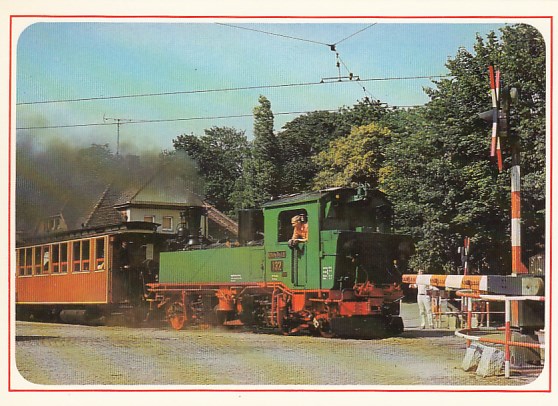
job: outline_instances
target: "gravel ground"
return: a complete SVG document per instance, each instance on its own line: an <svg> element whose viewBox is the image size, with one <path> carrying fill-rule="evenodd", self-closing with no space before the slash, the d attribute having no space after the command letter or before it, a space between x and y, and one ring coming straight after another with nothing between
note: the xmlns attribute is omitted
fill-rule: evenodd
<svg viewBox="0 0 558 406"><path fill-rule="evenodd" d="M391 385L514 386L527 384L538 378L536 373L516 375L509 379L502 377L479 378L473 373L464 372L460 367L465 353L465 342L448 330L419 330L415 304L403 304L402 310L406 331L399 337L377 340L328 339L317 337L254 333L240 330L210 329L195 329L176 331L166 328L131 328L102 326L98 327L28 322L16 322L15 358L18 371L29 382L45 385L324 385Z"/></svg>

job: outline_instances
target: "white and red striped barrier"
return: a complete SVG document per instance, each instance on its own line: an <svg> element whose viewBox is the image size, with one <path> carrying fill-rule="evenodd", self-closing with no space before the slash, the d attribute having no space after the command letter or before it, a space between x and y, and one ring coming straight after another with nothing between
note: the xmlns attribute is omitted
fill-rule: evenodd
<svg viewBox="0 0 558 406"><path fill-rule="evenodd" d="M469 289L480 294L487 293L494 294L520 296L529 296L544 295L544 281L542 277L528 275L519 277L511 275L446 275L424 274L420 275L414 274L405 274L401 276L403 283L415 285L429 285L434 287L452 290Z"/></svg>
<svg viewBox="0 0 558 406"><path fill-rule="evenodd" d="M440 288L459 289L471 289L484 292L488 291L488 279L486 275L430 275L424 274L420 275L410 274L405 274L403 277L403 283L422 285L428 285Z"/></svg>

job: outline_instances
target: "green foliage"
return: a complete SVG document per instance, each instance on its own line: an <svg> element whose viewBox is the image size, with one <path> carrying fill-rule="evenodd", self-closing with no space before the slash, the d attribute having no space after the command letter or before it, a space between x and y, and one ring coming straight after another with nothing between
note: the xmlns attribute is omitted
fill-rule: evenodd
<svg viewBox="0 0 558 406"><path fill-rule="evenodd" d="M242 176L237 179L232 196L233 203L236 208L247 208L256 207L281 193L281 176L282 172L281 159L281 152L279 148L277 138L273 130L273 115L270 102L265 96L259 96L259 105L254 108L254 139L251 145L251 153L243 162Z"/></svg>
<svg viewBox="0 0 558 406"><path fill-rule="evenodd" d="M339 113L315 111L298 117L285 125L277 137L282 155L283 176L282 193L286 194L299 192L310 189L319 167L312 158L329 147L329 142L343 135L342 131L348 127L342 122L342 117Z"/></svg>
<svg viewBox="0 0 558 406"><path fill-rule="evenodd" d="M285 125L277 137L282 155L282 170L284 181L280 189L283 194L295 193L312 188L315 184L315 178L321 169L316 162L318 154L329 149L329 142L348 135L353 127L363 126L376 122L382 123L392 114L385 106L376 101L371 101L365 98L353 106L340 108L338 112L317 111L300 116ZM337 184L339 180L328 181L326 173L322 172L321 179L317 184Z"/></svg>
<svg viewBox="0 0 558 406"><path fill-rule="evenodd" d="M394 203L398 227L414 236L417 241L417 253L414 258L415 264L427 268L431 272L441 272L458 263L457 248L466 236L471 237L473 261L484 259L489 263L491 273L509 273L510 251L509 222L510 192L509 155L505 155L505 171L499 175L495 164L489 160L490 125L479 119L478 113L490 109L491 105L488 70L491 63L501 70L504 84L521 86L521 98L512 110L512 126L520 138L524 148L522 167L524 189L522 196L524 206L535 208L523 215L526 256L533 255L544 242L544 177L545 165L544 136L545 132L544 119L544 45L538 32L530 26L503 27L500 39L493 32L485 39L478 37L473 53L461 48L446 64L454 78L436 81L436 88L426 90L431 100L425 107L409 113L416 122L414 131L397 133L386 150L385 166L381 170L381 185ZM505 142L503 148L505 153L508 146Z"/></svg>
<svg viewBox="0 0 558 406"><path fill-rule="evenodd" d="M228 127L213 127L204 131L205 135L198 137L192 134L181 135L173 141L175 150L186 152L197 164L199 172L205 180L205 198L223 212L232 211L233 207L231 202L236 180L242 175L242 163L248 154L248 142L243 131Z"/></svg>
<svg viewBox="0 0 558 406"><path fill-rule="evenodd" d="M373 186L378 185L379 174L384 158L384 150L389 141L391 133L388 129L381 127L376 124L370 124L358 127L354 127L348 136L331 141L328 149L321 152L313 159L320 170L314 180L315 189L337 186L347 186L353 183L367 183Z"/></svg>

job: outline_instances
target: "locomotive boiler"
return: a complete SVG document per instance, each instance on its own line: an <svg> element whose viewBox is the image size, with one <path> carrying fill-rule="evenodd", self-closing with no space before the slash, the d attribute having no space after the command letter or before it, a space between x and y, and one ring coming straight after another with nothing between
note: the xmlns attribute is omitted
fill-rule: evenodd
<svg viewBox="0 0 558 406"><path fill-rule="evenodd" d="M392 233L390 204L381 191L360 188L337 188L294 195L271 201L256 210L244 210L239 213L239 238L237 243L207 244L195 237L191 224L199 224L200 211L193 210L186 214L187 233L170 245L173 250L159 254L159 282L147 284L151 318L161 314L174 329L181 329L192 324L213 324L279 330L286 334L304 332L324 336L375 338L398 334L404 330L399 311L403 293L400 286L401 272L405 272L413 247L410 237ZM308 235L306 241L292 241L293 231L291 219L296 216L305 220Z"/></svg>

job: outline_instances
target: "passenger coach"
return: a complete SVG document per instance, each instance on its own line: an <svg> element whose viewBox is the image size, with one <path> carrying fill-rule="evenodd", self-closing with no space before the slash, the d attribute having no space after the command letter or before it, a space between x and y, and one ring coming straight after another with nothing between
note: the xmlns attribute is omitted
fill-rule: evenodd
<svg viewBox="0 0 558 406"><path fill-rule="evenodd" d="M119 225L107 228L86 229L49 235L30 241L16 249L16 318L23 319L61 320L67 322L104 322L108 316L120 316L131 320L146 314L143 310L145 283L156 281L156 273L160 250L168 236L156 232L158 224L145 222L125 222Z"/></svg>

